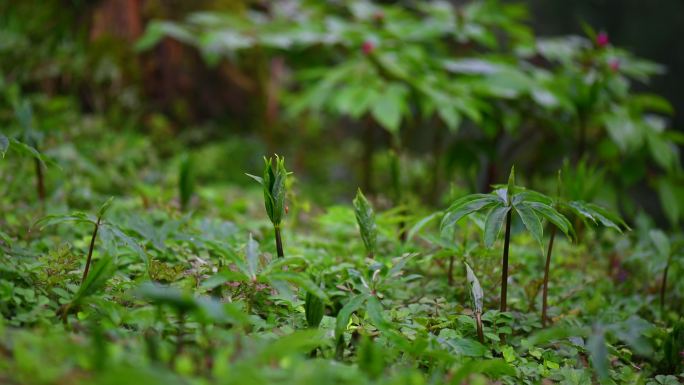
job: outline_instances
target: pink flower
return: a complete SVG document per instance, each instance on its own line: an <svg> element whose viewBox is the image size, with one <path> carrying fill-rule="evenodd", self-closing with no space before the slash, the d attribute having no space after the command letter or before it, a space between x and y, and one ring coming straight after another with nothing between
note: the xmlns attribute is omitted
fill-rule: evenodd
<svg viewBox="0 0 684 385"><path fill-rule="evenodd" d="M373 52L375 48L375 44L373 42L366 40L368 41L364 41L362 45L362 52L367 55L368 55Z"/></svg>
<svg viewBox="0 0 684 385"><path fill-rule="evenodd" d="M609 63L609 67L613 73L618 72L620 68L620 63L619 59L611 59Z"/></svg>
<svg viewBox="0 0 684 385"><path fill-rule="evenodd" d="M605 47L606 46L610 43L609 39L608 34L602 31L596 37L596 42L597 46L601 47Z"/></svg>

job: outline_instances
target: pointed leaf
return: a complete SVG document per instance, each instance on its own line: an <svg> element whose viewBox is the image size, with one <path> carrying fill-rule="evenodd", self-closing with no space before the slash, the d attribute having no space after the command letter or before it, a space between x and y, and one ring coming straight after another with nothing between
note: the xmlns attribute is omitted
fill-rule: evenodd
<svg viewBox="0 0 684 385"><path fill-rule="evenodd" d="M467 281L469 285L470 289L470 296L474 312L483 313L483 298L484 296L483 291L479 282L473 271L467 263L464 264L466 268L466 273Z"/></svg>
<svg viewBox="0 0 684 385"><path fill-rule="evenodd" d="M335 333L335 340L338 341L343 334L347 327L350 318L353 313L361 307L368 297L368 294L359 294L344 305L342 309L338 313L336 320Z"/></svg>
<svg viewBox="0 0 684 385"><path fill-rule="evenodd" d="M517 213L520 217L523 223L526 228L532 235L539 244L541 248L542 244L543 238L543 227L540 219L533 209L525 202L519 202L515 207Z"/></svg>
<svg viewBox="0 0 684 385"><path fill-rule="evenodd" d="M540 216L546 219L553 224L567 236L569 237L574 233L573 228L571 224L567 218L552 207L543 203L537 202L528 202L527 204Z"/></svg>
<svg viewBox="0 0 684 385"><path fill-rule="evenodd" d="M92 270L81 285L71 301L72 306L82 303L85 298L95 293L101 289L116 271L116 266L111 257L107 257L95 262Z"/></svg>
<svg viewBox="0 0 684 385"><path fill-rule="evenodd" d="M367 251L371 255L375 253L376 246L377 230L375 220L375 215L372 207L359 188L357 194L353 202L356 219L359 227L362 239Z"/></svg>
<svg viewBox="0 0 684 385"><path fill-rule="evenodd" d="M366 309L369 317L373 323L379 330L383 331L387 331L391 328L391 324L385 319L382 313L382 306L378 298L374 296L370 296L367 301Z"/></svg>
<svg viewBox="0 0 684 385"><path fill-rule="evenodd" d="M484 234L485 247L491 247L497 239L505 220L506 216L510 209L510 206L499 206L492 209L487 216L485 221Z"/></svg>
<svg viewBox="0 0 684 385"><path fill-rule="evenodd" d="M499 203L498 198L490 194L472 194L457 200L449 207L440 224L440 231L444 233L462 218L474 212L489 208Z"/></svg>

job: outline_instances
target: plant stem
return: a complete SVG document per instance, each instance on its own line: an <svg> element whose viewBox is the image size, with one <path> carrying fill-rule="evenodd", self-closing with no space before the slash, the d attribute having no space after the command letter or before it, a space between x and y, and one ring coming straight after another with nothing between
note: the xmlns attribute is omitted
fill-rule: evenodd
<svg viewBox="0 0 684 385"><path fill-rule="evenodd" d="M511 211L509 210L506 217L506 222L505 235L503 255L502 268L501 292L500 309L501 312L507 312L507 291L508 269L509 246L510 240L510 232L512 216Z"/></svg>
<svg viewBox="0 0 684 385"><path fill-rule="evenodd" d="M545 269L543 283L543 288L542 319L542 326L546 328L547 320L547 304L548 284L551 258L553 246L554 241L556 232L556 228L554 225L551 230L546 259L545 265Z"/></svg>
<svg viewBox="0 0 684 385"><path fill-rule="evenodd" d="M170 361L170 367L172 368L174 367L178 357L182 352L184 343L183 336L185 321L185 312L181 310L178 314L178 328L176 338L176 347Z"/></svg>
<svg viewBox="0 0 684 385"><path fill-rule="evenodd" d="M481 314L480 312L476 312L475 315L477 331L478 338L480 343L484 343L483 327L482 323Z"/></svg>
<svg viewBox="0 0 684 385"><path fill-rule="evenodd" d="M450 255L450 256L448 268L448 284L449 286L453 286L453 270L454 254Z"/></svg>
<svg viewBox="0 0 684 385"><path fill-rule="evenodd" d="M86 264L82 278L81 283L82 285L85 280L88 274L90 268L93 251L95 242L100 224L101 218L98 218L98 219L94 227L94 228L91 239L87 256Z"/></svg>
<svg viewBox="0 0 684 385"><path fill-rule="evenodd" d="M283 258L284 256L283 246L281 236L281 232L280 225L276 225L274 226L276 242L277 254L279 258Z"/></svg>
<svg viewBox="0 0 684 385"><path fill-rule="evenodd" d="M660 292L660 302L661 312L664 311L665 299L665 294L667 286L667 276L669 268L671 256L671 254L668 258L664 271L663 271L661 287Z"/></svg>
<svg viewBox="0 0 684 385"><path fill-rule="evenodd" d="M36 182L37 194L40 201L45 201L46 194L45 190L44 177L42 166L40 160L35 159L35 163L36 175L37 179Z"/></svg>

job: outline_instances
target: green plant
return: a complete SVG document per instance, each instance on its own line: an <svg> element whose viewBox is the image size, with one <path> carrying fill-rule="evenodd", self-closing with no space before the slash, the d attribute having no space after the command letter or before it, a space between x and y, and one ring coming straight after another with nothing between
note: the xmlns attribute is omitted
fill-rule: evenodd
<svg viewBox="0 0 684 385"><path fill-rule="evenodd" d="M363 194L360 188L359 188L353 201L355 216L366 251L369 258L374 258L376 251L377 230L375 220L375 214L371 205Z"/></svg>
<svg viewBox="0 0 684 385"><path fill-rule="evenodd" d="M682 249L682 243L678 242L673 244L663 231L656 229L649 230L649 237L659 258L665 261L664 265L659 292L659 297L661 312L665 310L665 299L667 288L667 282L668 274L673 258L680 256L680 252Z"/></svg>
<svg viewBox="0 0 684 385"><path fill-rule="evenodd" d="M178 178L178 186L180 206L183 211L187 210L195 190L195 180L193 159L190 154L185 154L181 159L179 167Z"/></svg>
<svg viewBox="0 0 684 385"><path fill-rule="evenodd" d="M617 215L598 205L578 200L569 201L563 200L561 172L559 170L558 177L558 191L557 196L551 204L554 208L560 212L572 214L573 217L581 219L583 222L615 229L619 232L622 232L622 228L629 229L626 223ZM543 281L542 298L542 312L541 314L542 326L546 326L548 322L547 310L548 308L548 288L551 258L556 232L556 227L551 227L550 236L546 256ZM570 227L570 232L574 234L574 230Z"/></svg>
<svg viewBox="0 0 684 385"><path fill-rule="evenodd" d="M63 323L66 324L68 315L78 309L88 297L95 294L104 287L106 283L116 271L116 267L115 263L111 257L105 257L97 264L93 270L92 274L85 276L80 285L77 291L69 302L61 307L58 312L61 316Z"/></svg>
<svg viewBox="0 0 684 385"><path fill-rule="evenodd" d="M107 239L114 239L124 244L128 247L134 250L137 255L148 265L148 259L144 250L138 245L136 241L127 235L117 226L104 220L105 215L113 202L113 197L104 202L98 210L95 216L82 212L75 212L70 214L58 215L49 215L40 219L36 224L41 229L50 226L66 222L87 223L93 225L93 230L91 235L86 259L86 263L82 274L81 285L85 282L88 276L95 247L95 243L98 235L104 232Z"/></svg>
<svg viewBox="0 0 684 385"><path fill-rule="evenodd" d="M572 230L571 225L566 218L551 206L552 200L543 194L530 190L526 190L515 185L515 173L512 167L507 185L499 187L489 194L474 194L463 197L454 201L444 214L440 226L440 231L444 234L448 234L459 220L476 212L488 211L484 226L484 242L487 247L491 247L501 231L501 227L505 224L505 232L503 249L501 281L500 311L504 313L507 309L507 286L512 214L515 212L520 218L525 227L541 246L543 234L542 218L548 220L568 235Z"/></svg>
<svg viewBox="0 0 684 385"><path fill-rule="evenodd" d="M322 319L324 315L325 309L325 305L322 299L308 291L305 298L305 315L307 324L309 328L318 328Z"/></svg>
<svg viewBox="0 0 684 385"><path fill-rule="evenodd" d="M263 177L247 174L262 185L263 189L265 208L268 216L273 225L274 229L276 244L277 254L280 258L284 257L283 245L281 235L281 223L285 213L286 179L290 173L285 169L284 158L276 155L275 160L275 164L273 164L273 159L264 157L265 166L263 174Z"/></svg>
<svg viewBox="0 0 684 385"><path fill-rule="evenodd" d="M484 294L479 281L470 267L465 261L464 263L466 272L466 276L469 288L471 303L475 317L478 340L482 343L484 343L484 337L482 321L483 305L483 300Z"/></svg>

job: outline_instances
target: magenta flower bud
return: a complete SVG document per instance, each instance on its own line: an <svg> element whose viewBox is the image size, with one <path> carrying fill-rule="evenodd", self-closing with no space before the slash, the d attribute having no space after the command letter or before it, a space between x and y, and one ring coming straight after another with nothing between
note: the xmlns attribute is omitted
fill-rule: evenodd
<svg viewBox="0 0 684 385"><path fill-rule="evenodd" d="M604 47L608 45L610 43L609 39L608 34L602 31L596 37L596 43L598 47Z"/></svg>
<svg viewBox="0 0 684 385"><path fill-rule="evenodd" d="M362 52L366 55L368 55L373 52L375 48L375 44L373 42L366 40L368 41L364 41L362 45Z"/></svg>

